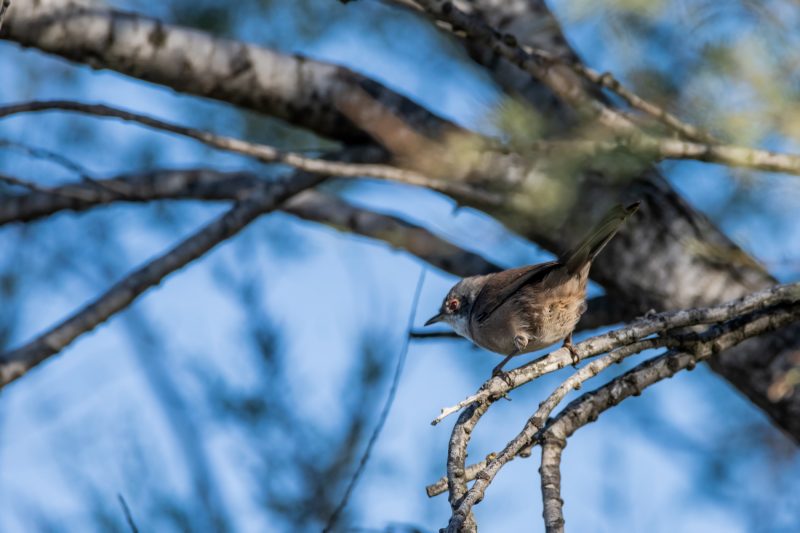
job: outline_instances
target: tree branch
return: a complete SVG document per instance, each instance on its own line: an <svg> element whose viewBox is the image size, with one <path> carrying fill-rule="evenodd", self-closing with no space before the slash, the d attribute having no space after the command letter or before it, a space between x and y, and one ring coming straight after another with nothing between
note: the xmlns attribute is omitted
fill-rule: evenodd
<svg viewBox="0 0 800 533"><path fill-rule="evenodd" d="M550 533L562 533L564 529L564 521L562 511L563 501L560 497L561 478L560 469L561 454L566 443L550 437L542 443L542 456L540 470L543 505L543 515L545 523L545 532Z"/></svg>
<svg viewBox="0 0 800 533"><path fill-rule="evenodd" d="M660 138L644 135L635 135L623 139L610 141L584 140L550 141L535 142L532 146L535 153L562 156L566 154L578 160L620 153L638 156L644 165L668 159L701 161L748 169L800 175L800 156L734 145L718 144L706 144L667 138Z"/></svg>
<svg viewBox="0 0 800 533"><path fill-rule="evenodd" d="M86 0L39 0L19 3L11 10L0 37L100 69L109 69L186 93L218 100L271 115L325 136L352 144L366 143L371 138L340 110L359 89L367 91L386 108L391 109L412 129L437 138L446 130L460 129L437 117L417 104L346 68L317 61L294 54L284 54L256 46L212 36L206 32L168 24L141 15L100 6Z"/></svg>
<svg viewBox="0 0 800 533"><path fill-rule="evenodd" d="M99 189L91 184L71 184L22 195L0 195L0 225L16 222L28 222L38 220L64 210L83 211L96 207L121 202L145 202L167 199L188 199L209 201L242 199L257 191L267 192L273 184L250 172L224 172L207 169L186 169L182 170L159 170L136 174L126 174L113 178L93 181L103 186ZM497 272L500 267L433 234L424 228L407 222L398 217L377 213L354 206L334 195L315 190L306 190L292 197L281 206L281 210L306 220L322 223L336 229L383 241L394 248L407 251L435 267L460 277ZM119 191L121 195L113 194L110 190Z"/></svg>
<svg viewBox="0 0 800 533"><path fill-rule="evenodd" d="M448 0L415 0L424 10L434 17L451 25L454 29L466 32L468 37L489 48L494 52L539 80L555 94L588 118L593 118L617 133L630 134L638 132L638 127L625 116L589 94L576 81L575 73L570 67L554 62L550 56L537 55L519 45L516 37L509 33L502 34L477 17L464 12Z"/></svg>
<svg viewBox="0 0 800 533"><path fill-rule="evenodd" d="M563 441L580 426L597 418L601 411L617 404L628 396L640 394L645 387L666 377L670 377L683 368L693 368L696 362L734 346L751 337L775 330L800 319L800 284L786 286L794 296L793 300L765 309L757 309L747 314L736 316L725 322L712 326L701 332L676 333L670 336L670 342L663 344L678 350L647 361L599 390L609 387L613 392L603 397L607 400L599 409L588 409L586 421L580 424L575 421L577 417L572 403L546 429L538 440L544 442L553 437ZM448 528L448 533L457 533L465 519L471 512L472 507L483 499L486 490L500 469L521 451L530 445L545 424L547 408L552 404L551 398L563 397L563 389L575 386L572 380L583 381L584 376L578 377L588 367L603 360L601 367L607 367L611 359L619 360L631 353L613 357L613 353L602 360L596 361L577 372L560 386L528 421L524 429L476 475L475 482L452 515ZM555 515L556 505L551 501L545 503L549 527L558 523ZM556 487L549 486L547 494L552 498ZM642 351L650 346L634 350L632 344L626 352ZM625 381L625 386L620 390L614 386ZM737 306L737 302L731 302L731 310ZM558 420L569 420L558 425Z"/></svg>
<svg viewBox="0 0 800 533"><path fill-rule="evenodd" d="M435 180L413 171L387 165L354 163L309 158L296 153L283 151L271 146L218 135L209 132L182 126L144 115L127 111L101 104L87 104L71 101L33 101L0 107L0 118L20 113L38 112L55 110L77 112L101 117L114 118L134 122L154 129L172 133L193 139L212 147L248 156L265 163L282 163L302 171L329 176L348 178L363 176L424 187L461 198L466 198L478 203L499 204L501 199L492 193L484 192L465 184ZM369 152L351 149L349 157L370 156ZM371 157L377 155L373 150Z"/></svg>
<svg viewBox="0 0 800 533"><path fill-rule="evenodd" d="M574 345L574 355L579 361L645 340L652 335L660 335L665 343L671 338L664 335L671 330L699 325L716 323L772 306L784 304L793 304L800 299L800 282L795 284L779 285L714 307L686 309L647 316L625 327L596 336ZM568 366L573 360L569 350L562 347L534 361L507 372L505 377L497 376L488 379L475 394L451 407L444 408L439 416L432 421L433 426L437 424L447 416L474 402L490 401L503 397L512 390L541 376Z"/></svg>
<svg viewBox="0 0 800 533"><path fill-rule="evenodd" d="M640 170L633 181L621 180L619 174L611 171L587 172L580 168L572 170L571 202L559 205L560 222L542 220L535 211L516 221L501 210L489 210L490 214L524 236L558 254L564 252L608 205L642 199L643 203L634 222L626 226L593 265L591 276L605 288L620 316L636 316L651 310L677 309L717 304L778 283L762 266L717 229L710 221L681 198L653 166ZM792 365L800 340L800 326L791 326L778 333L764 335L711 358L709 363L713 370L728 380L760 408L779 426L800 442L800 395L785 395L776 401L770 400L770 387L783 375L782 370ZM514 33L523 45L545 50L569 62L581 60L565 39L560 25L543 0L471 0L469 6L473 14L484 19L501 33ZM522 96L535 107L554 136L566 138L581 126L573 110L527 73L470 39L464 41L471 56L488 70L496 82L510 94ZM604 98L598 88L581 79L579 85L596 98Z"/></svg>
<svg viewBox="0 0 800 533"><path fill-rule="evenodd" d="M158 284L168 275L200 257L219 243L231 237L260 215L276 208L278 204L300 191L318 184L323 179L318 176L305 174L286 182L275 184L270 191L253 196L240 202L229 211L161 256L149 262L112 287L97 299L25 345L0 356L0 388L23 375L32 368L62 350L82 334L89 332L129 305L148 289Z"/></svg>
<svg viewBox="0 0 800 533"><path fill-rule="evenodd" d="M586 340L574 346L580 360L607 352L606 356L591 362L574 373L566 380L541 404L524 429L503 451L497 454L482 468L471 466L464 471L472 473L466 481L473 479L480 471L487 485L502 465L510 461L532 441L533 437L544 425L549 415L567 393L614 363L641 351L663 346L684 349L708 344L727 333L732 326L740 327L737 321L744 317L751 320L759 312L780 310L782 306L797 307L800 302L800 283L777 286L719 306L662 313L646 317L628 326ZM515 388L545 374L567 366L571 361L568 350L561 348L535 361L508 372L507 378L493 377L486 381L476 393L453 407L444 409L433 423L438 423L446 416L466 406L489 405ZM690 331L686 332L687 327L720 323L729 325L708 327L704 337ZM429 497L441 493L442 484L442 480L427 487ZM768 324L762 329L747 329L748 337L776 329ZM712 344L726 349L742 341L731 342L732 337L724 337L725 345Z"/></svg>

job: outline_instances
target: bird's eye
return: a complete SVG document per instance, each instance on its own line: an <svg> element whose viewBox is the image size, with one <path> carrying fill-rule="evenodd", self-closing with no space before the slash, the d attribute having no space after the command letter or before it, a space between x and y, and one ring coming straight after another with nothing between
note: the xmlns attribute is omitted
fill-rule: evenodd
<svg viewBox="0 0 800 533"><path fill-rule="evenodd" d="M452 299L447 302L447 308L450 312L454 312L459 309L460 303L458 299Z"/></svg>

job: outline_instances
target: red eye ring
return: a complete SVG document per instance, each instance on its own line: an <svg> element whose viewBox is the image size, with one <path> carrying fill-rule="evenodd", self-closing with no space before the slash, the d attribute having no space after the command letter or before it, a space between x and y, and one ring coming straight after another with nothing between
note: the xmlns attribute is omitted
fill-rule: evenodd
<svg viewBox="0 0 800 533"><path fill-rule="evenodd" d="M452 299L448 301L446 305L448 310L451 312L458 310L460 303L458 299Z"/></svg>

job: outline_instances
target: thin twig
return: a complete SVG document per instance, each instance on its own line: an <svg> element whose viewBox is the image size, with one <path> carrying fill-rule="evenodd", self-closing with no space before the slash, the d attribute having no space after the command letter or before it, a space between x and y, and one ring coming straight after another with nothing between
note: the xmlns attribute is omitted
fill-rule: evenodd
<svg viewBox="0 0 800 533"><path fill-rule="evenodd" d="M438 338L459 339L465 339L452 331L436 331L432 332L422 331L413 331L408 335L413 339L434 339Z"/></svg>
<svg viewBox="0 0 800 533"><path fill-rule="evenodd" d="M618 153L627 153L638 156L647 164L668 159L681 160L693 160L770 172L779 172L796 175L800 175L800 155L781 153L735 145L719 144L707 144L668 138L661 138L644 135L633 135L619 140L607 141L586 140L542 141L532 143L531 149L539 154L567 155L573 160L585 159Z"/></svg>
<svg viewBox="0 0 800 533"><path fill-rule="evenodd" d="M46 194L52 194L47 189L36 184L32 182L4 174L0 174L0 181L9 185L20 187L27 189L31 191Z"/></svg>
<svg viewBox="0 0 800 533"><path fill-rule="evenodd" d="M612 91L625 101L633 108L646 113L678 133L685 138L708 144L716 144L720 141L711 134L698 127L683 121L663 108L639 96L625 87L609 72L599 73L579 62L564 62L558 59L559 63L566 64L576 72L591 82ZM539 51L543 55L547 55L546 51Z"/></svg>
<svg viewBox="0 0 800 533"><path fill-rule="evenodd" d="M248 156L265 163L281 163L307 172L345 178L366 177L424 187L450 195L488 205L500 205L501 199L498 195L477 189L464 183L450 182L433 179L413 171L387 165L329 161L306 157L297 153L282 151L272 146L214 134L210 132L182 126L144 115L101 104L84 104L77 101L32 101L0 107L0 118L19 113L59 110L83 113L96 116L114 118L137 123L155 129L172 133L193 139L212 147Z"/></svg>
<svg viewBox="0 0 800 533"><path fill-rule="evenodd" d="M21 347L0 356L0 388L23 375L32 368L63 349L80 336L90 331L129 305L145 291L158 284L167 276L203 255L214 247L237 233L260 215L274 209L289 196L322 182L322 177L306 174L302 174L286 182L275 184L270 191L262 191L235 205L232 209L177 245L169 251L136 270L112 287L97 299Z"/></svg>
<svg viewBox="0 0 800 533"><path fill-rule="evenodd" d="M457 8L452 1L438 0L416 0L414 1L433 17L448 23L455 29L462 30L478 44L488 47L493 51L539 80L561 99L572 105L579 111L595 119L619 134L629 134L636 133L640 130L631 120L618 111L607 106L584 90L575 79L575 75L565 75L565 69L553 68L552 61L534 54L518 45L516 38L510 34L502 34L477 17L466 13Z"/></svg>
<svg viewBox="0 0 800 533"><path fill-rule="evenodd" d="M60 154L43 148L5 139L0 139L0 147L6 147L20 151L34 158L50 162L55 164L75 174L80 177L82 181L89 183L97 188L101 188L116 195L124 196L124 191L117 190L93 178L86 168L71 159Z"/></svg>
<svg viewBox="0 0 800 533"><path fill-rule="evenodd" d="M402 344L390 389L376 425L371 435L366 448L339 504L328 520L322 533L327 533L333 530L341 514L347 506L349 499L365 469L373 448L378 439L387 419L397 391L407 355L411 337L408 334L412 329L425 277L426 269L422 268L413 297L406 330L407 333Z"/></svg>
<svg viewBox="0 0 800 533"><path fill-rule="evenodd" d="M127 503L122 494L118 493L117 496L119 502L121 506L127 523L130 529L131 533L138 533L138 529L134 520L130 509Z"/></svg>

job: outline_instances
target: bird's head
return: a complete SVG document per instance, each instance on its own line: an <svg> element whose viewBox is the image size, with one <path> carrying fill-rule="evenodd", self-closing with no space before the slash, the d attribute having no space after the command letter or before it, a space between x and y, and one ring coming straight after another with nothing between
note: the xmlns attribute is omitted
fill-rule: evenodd
<svg viewBox="0 0 800 533"><path fill-rule="evenodd" d="M441 304L440 311L426 322L425 327L441 321L450 325L458 334L469 338L468 323L471 309L486 280L486 276L474 276L463 279L451 288Z"/></svg>

